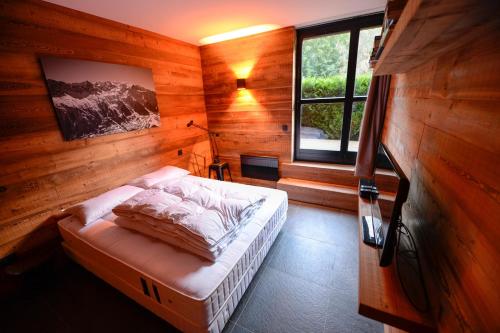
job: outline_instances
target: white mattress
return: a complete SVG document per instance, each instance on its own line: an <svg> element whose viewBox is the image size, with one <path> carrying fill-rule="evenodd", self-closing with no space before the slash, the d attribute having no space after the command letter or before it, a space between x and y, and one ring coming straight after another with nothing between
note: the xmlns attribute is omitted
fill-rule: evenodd
<svg viewBox="0 0 500 333"><path fill-rule="evenodd" d="M71 217L65 218L58 223L66 246L77 260L92 270L108 269L110 274L127 283L135 286L139 284L139 276L151 281L156 285L163 300L161 306L167 308L169 314L163 317L182 329L195 327L202 331L220 331L231 314L273 242L286 218L287 205L287 193L279 190L259 188L261 192L267 196L265 203L256 213L253 219L242 229L240 234L215 262L206 261L196 256L157 240L120 227L112 223L116 216L112 213L84 227L77 219ZM247 185L241 185L243 192Z"/></svg>

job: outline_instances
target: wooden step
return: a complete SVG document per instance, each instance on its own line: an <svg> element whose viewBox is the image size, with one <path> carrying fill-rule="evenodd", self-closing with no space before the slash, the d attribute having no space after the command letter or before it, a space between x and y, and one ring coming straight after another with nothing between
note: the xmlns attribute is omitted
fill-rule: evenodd
<svg viewBox="0 0 500 333"><path fill-rule="evenodd" d="M277 184L277 188L286 191L288 194L289 199L303 202L316 204L324 206L356 211L357 207L357 187L348 186L334 185L329 183L291 178L281 178Z"/></svg>
<svg viewBox="0 0 500 333"><path fill-rule="evenodd" d="M305 162L295 162L291 163L281 163L281 177L329 183L343 186L358 187L358 178L354 176L354 166L336 164L332 164ZM398 183L398 180L394 172L387 170L376 170L375 180L380 191L392 192L396 192Z"/></svg>
<svg viewBox="0 0 500 333"><path fill-rule="evenodd" d="M281 178L277 183L277 188L287 192L289 199L309 203L330 207L354 211L358 210L358 190L357 186L346 186L323 182L291 178ZM385 192L381 192L379 198L379 203L383 216L390 216L394 199L394 194Z"/></svg>

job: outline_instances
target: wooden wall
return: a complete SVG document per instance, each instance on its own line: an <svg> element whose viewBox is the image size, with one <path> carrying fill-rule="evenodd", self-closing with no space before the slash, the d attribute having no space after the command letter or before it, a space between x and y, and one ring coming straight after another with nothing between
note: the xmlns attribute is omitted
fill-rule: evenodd
<svg viewBox="0 0 500 333"><path fill-rule="evenodd" d="M209 154L207 135L202 130L185 128L190 119L206 126L206 119L199 47L142 30L40 1L0 1L0 133L0 185L6 188L0 195L0 258L30 241L32 233L38 229L37 241L42 241L44 237L53 237L52 233L42 232L43 221L63 208L122 184L128 180L168 164L173 164L188 168L192 166L193 151L203 155ZM38 59L41 54L47 54L146 67L152 68L161 118L161 127L151 129L67 142L62 139L47 93ZM176 153L181 147L185 153L181 156Z"/></svg>
<svg viewBox="0 0 500 333"><path fill-rule="evenodd" d="M202 46L201 53L205 99L209 128L219 134L217 140L222 160L229 161L233 176L241 182L271 186L275 186L275 182L258 181L240 176L239 154L250 154L276 156L280 158L280 162L291 162L291 156L293 61L295 30L290 27L244 38ZM246 78L247 90L236 91L236 78ZM288 126L287 130L283 130L283 125Z"/></svg>
<svg viewBox="0 0 500 333"><path fill-rule="evenodd" d="M393 76L392 84L383 136L383 140L401 163L405 173L413 178L405 223L409 224L416 237L419 250L425 254L425 274L432 301L432 307L441 332L500 332L500 294L498 287L500 272L500 137L500 55L499 32L479 38L466 48L453 51L407 73Z"/></svg>

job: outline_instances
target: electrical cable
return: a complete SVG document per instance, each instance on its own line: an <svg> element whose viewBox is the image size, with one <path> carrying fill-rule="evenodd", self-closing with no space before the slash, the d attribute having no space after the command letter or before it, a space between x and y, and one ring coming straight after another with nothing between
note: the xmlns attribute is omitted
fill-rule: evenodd
<svg viewBox="0 0 500 333"><path fill-rule="evenodd" d="M404 293L414 308L421 312L428 312L429 310L430 304L424 279L423 279L420 259L418 253L415 241L409 229L402 222L400 216L398 223L397 230L396 253L396 267L397 275ZM410 296L408 291L405 287L401 275L399 259L405 257L415 260L417 265L417 272L422 289L424 293L424 303L423 307L415 303L415 302ZM400 250L401 235L405 235L410 241L412 249L401 251Z"/></svg>

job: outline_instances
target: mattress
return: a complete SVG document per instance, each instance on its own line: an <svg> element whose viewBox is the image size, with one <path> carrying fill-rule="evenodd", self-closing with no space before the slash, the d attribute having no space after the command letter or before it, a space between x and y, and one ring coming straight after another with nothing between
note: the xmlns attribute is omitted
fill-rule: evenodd
<svg viewBox="0 0 500 333"><path fill-rule="evenodd" d="M219 258L214 262L207 261L155 239L120 227L112 222L118 217L111 213L85 227L74 217L67 217L58 223L64 241L63 245L70 256L85 267L138 302L183 331L190 332L220 332L231 315L279 232L285 220L288 205L286 192L259 187L259 191L268 197L263 205ZM243 192L249 185L240 185Z"/></svg>

